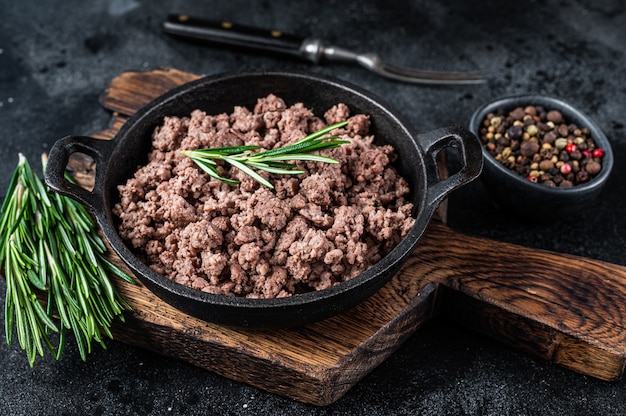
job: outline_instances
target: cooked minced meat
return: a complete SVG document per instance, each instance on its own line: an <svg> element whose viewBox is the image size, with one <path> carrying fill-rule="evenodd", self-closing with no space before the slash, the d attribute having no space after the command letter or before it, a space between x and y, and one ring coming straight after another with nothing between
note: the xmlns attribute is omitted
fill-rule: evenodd
<svg viewBox="0 0 626 416"><path fill-rule="evenodd" d="M327 110L322 120L300 103L288 107L280 97L271 95L259 99L253 110L237 106L231 114L208 115L197 109L188 117L166 117L163 124L154 131L148 163L138 169L133 177L119 187L120 201L113 210L119 221L118 233L154 271L184 285L215 294L263 298L283 297L299 293L326 288L360 274L392 249L408 232L414 222L411 213L413 206L404 199L409 191L407 183L390 164L396 158L393 147L373 145L374 137L369 134L370 121L367 115L350 115L347 105L338 104ZM305 173L297 176L261 173L276 187L271 191L235 168L220 166L224 176L240 180L240 185L233 186L212 178L199 169L191 159L181 154L180 150L239 145L258 145L265 149L284 146L326 126L345 120L350 121L346 126L332 132L351 142L324 152L341 163L296 162Z"/></svg>

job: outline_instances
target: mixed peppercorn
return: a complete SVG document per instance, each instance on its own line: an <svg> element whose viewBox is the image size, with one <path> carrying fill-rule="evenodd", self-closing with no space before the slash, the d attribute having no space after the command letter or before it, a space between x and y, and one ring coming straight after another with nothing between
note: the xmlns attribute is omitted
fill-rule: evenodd
<svg viewBox="0 0 626 416"><path fill-rule="evenodd" d="M481 141L488 151L507 168L533 182L554 187L570 187L585 183L597 176L601 170L604 150L596 146L588 128L575 125L567 122L561 112L556 110L548 110L541 106L518 107L507 113L500 111L489 113L484 120L480 131Z"/></svg>

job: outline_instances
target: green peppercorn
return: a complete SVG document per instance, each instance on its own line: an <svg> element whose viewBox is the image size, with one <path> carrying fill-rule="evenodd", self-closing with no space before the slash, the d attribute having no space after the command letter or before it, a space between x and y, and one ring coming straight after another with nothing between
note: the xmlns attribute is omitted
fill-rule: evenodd
<svg viewBox="0 0 626 416"><path fill-rule="evenodd" d="M491 126L496 127L500 125L502 121L502 118L500 117L494 116L490 121Z"/></svg>
<svg viewBox="0 0 626 416"><path fill-rule="evenodd" d="M555 140L554 145L557 149L561 150L565 148L567 144L567 139L562 137L559 138Z"/></svg>

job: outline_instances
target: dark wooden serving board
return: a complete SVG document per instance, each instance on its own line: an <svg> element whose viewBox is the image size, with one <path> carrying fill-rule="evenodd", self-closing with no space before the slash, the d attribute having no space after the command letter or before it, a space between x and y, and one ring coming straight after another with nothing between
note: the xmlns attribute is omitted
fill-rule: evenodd
<svg viewBox="0 0 626 416"><path fill-rule="evenodd" d="M127 315L127 322L113 328L117 340L180 359L258 388L304 402L319 405L331 404L398 348L401 343L434 315L441 314L514 347L578 372L609 381L620 378L624 369L626 353L626 268L594 260L549 252L463 235L444 225L445 212L440 211L439 218L433 221L419 246L399 273L375 295L355 308L332 318L295 329L273 330L247 330L226 327L204 322L182 313L166 304L141 285L132 285L117 281L118 288L134 308ZM113 120L108 129L93 136L110 140L128 116L152 99L174 87L200 76L171 69L160 69L146 72L127 72L114 79L102 97L102 104L113 112ZM76 155L70 162L76 170L79 181L89 187L92 169L87 160Z"/></svg>

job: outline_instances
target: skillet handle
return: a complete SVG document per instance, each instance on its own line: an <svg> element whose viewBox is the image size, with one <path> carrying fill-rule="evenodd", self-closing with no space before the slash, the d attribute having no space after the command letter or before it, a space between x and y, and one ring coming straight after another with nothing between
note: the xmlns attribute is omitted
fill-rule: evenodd
<svg viewBox="0 0 626 416"><path fill-rule="evenodd" d="M50 188L59 193L70 197L80 202L88 208L97 217L103 200L103 190L104 168L109 159L115 144L113 141L97 139L86 136L67 136L57 141L50 150L45 171L45 182ZM72 154L81 152L93 158L96 164L96 172L94 188L90 191L67 181L64 176L69 159Z"/></svg>
<svg viewBox="0 0 626 416"><path fill-rule="evenodd" d="M449 126L419 134L419 142L425 153L425 158L427 177L427 204L436 207L453 191L477 178L483 169L482 146L478 138L466 129L458 126ZM437 163L437 156L439 152L448 147L452 147L459 150L462 166L459 171L444 179L440 179Z"/></svg>

